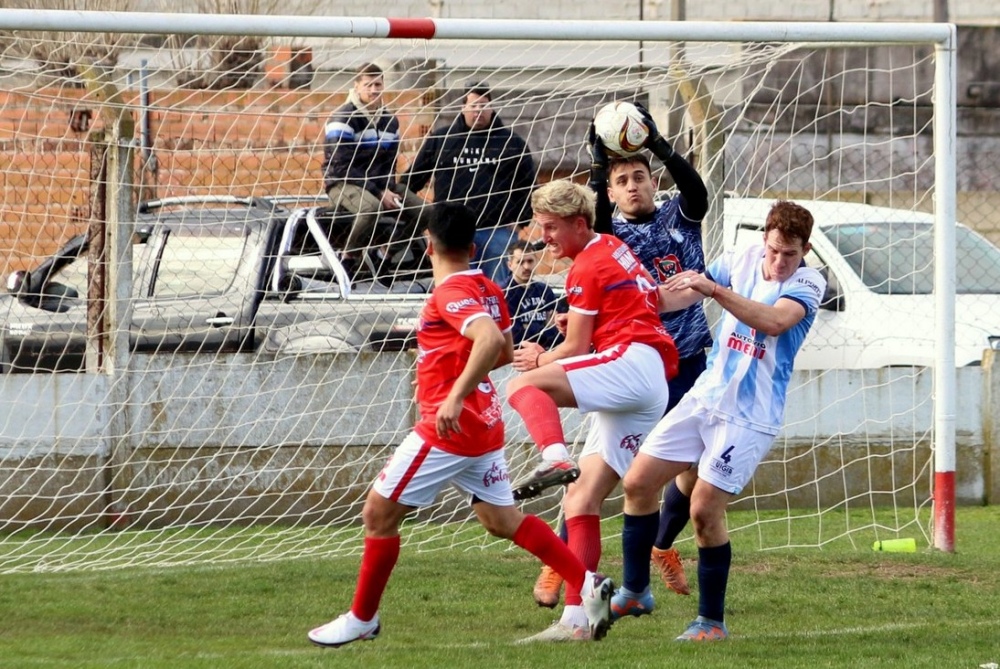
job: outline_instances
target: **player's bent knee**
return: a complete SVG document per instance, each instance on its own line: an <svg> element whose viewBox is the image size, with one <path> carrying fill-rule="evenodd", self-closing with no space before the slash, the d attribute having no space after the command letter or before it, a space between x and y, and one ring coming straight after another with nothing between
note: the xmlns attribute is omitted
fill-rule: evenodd
<svg viewBox="0 0 1000 669"><path fill-rule="evenodd" d="M647 477L638 476L632 477L627 474L622 483L625 498L630 502L639 504L648 503L651 501L655 502L657 497L657 491Z"/></svg>
<svg viewBox="0 0 1000 669"><path fill-rule="evenodd" d="M520 375L508 381L506 388L506 394L509 404L509 399L515 392L528 385L523 379L523 375Z"/></svg>
<svg viewBox="0 0 1000 669"><path fill-rule="evenodd" d="M476 511L479 522L490 535L505 539L512 539L524 518L523 514L514 507L499 507L485 504L477 505Z"/></svg>
<svg viewBox="0 0 1000 669"><path fill-rule="evenodd" d="M721 516L711 508L692 505L690 512L691 522L699 545L715 545L725 542L718 539L724 537L726 532L723 515Z"/></svg>

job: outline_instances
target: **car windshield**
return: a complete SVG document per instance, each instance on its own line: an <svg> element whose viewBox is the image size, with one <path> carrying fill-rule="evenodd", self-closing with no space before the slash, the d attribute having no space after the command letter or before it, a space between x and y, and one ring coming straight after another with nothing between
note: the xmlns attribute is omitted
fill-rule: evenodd
<svg viewBox="0 0 1000 669"><path fill-rule="evenodd" d="M829 225L821 228L855 272L873 292L881 294L932 294L934 285L934 246L933 226L929 223L877 223ZM956 293L961 294L1000 294L1000 250L984 238L967 228L959 225L956 229Z"/></svg>

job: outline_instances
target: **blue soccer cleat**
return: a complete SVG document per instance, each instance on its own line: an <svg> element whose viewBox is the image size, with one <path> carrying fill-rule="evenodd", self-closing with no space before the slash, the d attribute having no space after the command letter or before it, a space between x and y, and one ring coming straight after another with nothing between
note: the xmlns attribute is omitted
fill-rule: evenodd
<svg viewBox="0 0 1000 669"><path fill-rule="evenodd" d="M648 587L642 595L637 595L623 588L619 588L615 593L611 600L611 609L612 619L615 620L625 616L632 616L636 617L650 614L655 608L655 601L653 596Z"/></svg>

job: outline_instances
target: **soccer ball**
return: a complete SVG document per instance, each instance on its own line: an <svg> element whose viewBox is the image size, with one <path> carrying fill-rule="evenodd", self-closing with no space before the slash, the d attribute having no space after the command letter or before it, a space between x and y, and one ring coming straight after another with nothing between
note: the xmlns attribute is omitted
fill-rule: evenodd
<svg viewBox="0 0 1000 669"><path fill-rule="evenodd" d="M596 135L600 137L605 147L609 152L625 157L635 155L640 152L649 134L643 115L634 104L624 101L614 101L600 108L594 118L594 127Z"/></svg>

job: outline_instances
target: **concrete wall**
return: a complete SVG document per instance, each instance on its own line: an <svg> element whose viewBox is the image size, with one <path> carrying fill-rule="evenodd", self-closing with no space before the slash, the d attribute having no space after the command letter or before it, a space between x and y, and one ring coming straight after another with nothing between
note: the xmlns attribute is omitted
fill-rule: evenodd
<svg viewBox="0 0 1000 669"><path fill-rule="evenodd" d="M144 526L237 521L335 522L355 518L366 488L395 444L405 435L414 418L409 354L356 356L325 355L271 360L243 355L216 361L191 356L134 358L132 367L143 371L127 377L129 404L123 408L124 421L115 423L115 410L106 404L111 378L91 375L11 375L0 377L0 410L6 416L0 441L0 526L83 527L108 524L126 510L129 522ZM926 370L898 369L796 373L785 427L747 492L757 508L828 508L851 500L866 505L926 503L932 478L932 374ZM958 369L957 493L960 504L980 504L1000 501L1000 489L991 464L999 451L994 428L1000 407L1000 385L990 351L986 366ZM519 419L508 410L508 455L515 478L538 457ZM568 438L581 438L584 425L577 411L563 411ZM124 425L125 438L114 440L105 426ZM501 371L494 379L501 390L510 371Z"/></svg>

